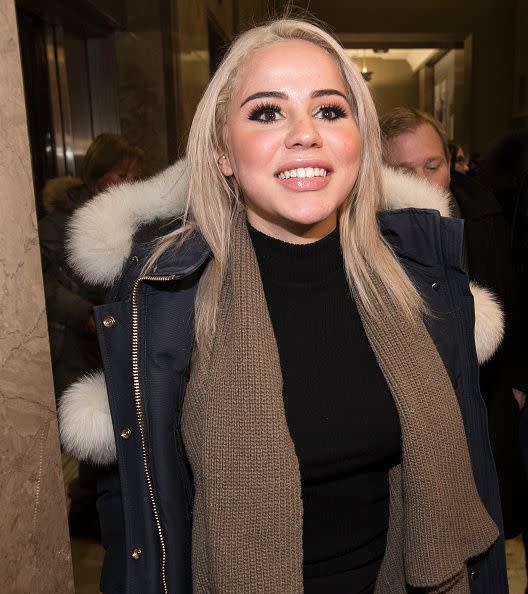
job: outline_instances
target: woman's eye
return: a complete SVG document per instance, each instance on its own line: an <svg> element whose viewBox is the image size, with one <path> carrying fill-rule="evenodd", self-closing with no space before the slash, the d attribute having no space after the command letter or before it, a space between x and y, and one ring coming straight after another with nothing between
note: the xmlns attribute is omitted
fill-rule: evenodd
<svg viewBox="0 0 528 594"><path fill-rule="evenodd" d="M282 118L281 110L277 107L269 107L263 107L255 109L250 115L249 119L254 121L258 121L266 123L270 123L278 120Z"/></svg>
<svg viewBox="0 0 528 594"><path fill-rule="evenodd" d="M322 106L316 113L316 117L320 119L330 120L334 120L340 118L346 117L346 111L340 107L336 106Z"/></svg>

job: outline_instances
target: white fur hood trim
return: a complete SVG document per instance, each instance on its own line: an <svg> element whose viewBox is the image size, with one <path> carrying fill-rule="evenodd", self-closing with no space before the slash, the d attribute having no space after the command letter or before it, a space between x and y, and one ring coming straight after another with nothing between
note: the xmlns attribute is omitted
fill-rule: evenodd
<svg viewBox="0 0 528 594"><path fill-rule="evenodd" d="M109 286L117 279L130 254L134 234L141 225L181 215L186 207L188 188L188 178L186 162L181 160L151 179L136 183L119 185L97 196L75 211L68 226L67 240L68 262L77 273L87 284ZM411 207L438 210L442 216L450 216L450 202L449 195L426 181L411 175L383 168L384 208L392 210Z"/></svg>
<svg viewBox="0 0 528 594"><path fill-rule="evenodd" d="M85 376L68 388L63 395L59 404L59 420L61 440L65 450L78 459L104 465L113 463L116 459L116 446L105 381L102 371ZM498 347L503 337L503 315L501 309L492 293L473 283L469 283L475 304L475 339L478 362L482 364L490 358Z"/></svg>
<svg viewBox="0 0 528 594"><path fill-rule="evenodd" d="M140 226L159 220L175 218L183 213L186 207L188 180L186 161L181 160L150 179L139 182L118 185L95 197L75 211L68 224L66 246L68 254L68 262L75 272L88 284L95 285L110 286L119 275L131 251L133 237Z"/></svg>
<svg viewBox="0 0 528 594"><path fill-rule="evenodd" d="M384 191L384 209L391 210L410 208L438 210L442 217L447 217L451 216L451 201L449 193L434 185L424 179L412 174L399 171L387 167L383 167L382 174L382 180Z"/></svg>

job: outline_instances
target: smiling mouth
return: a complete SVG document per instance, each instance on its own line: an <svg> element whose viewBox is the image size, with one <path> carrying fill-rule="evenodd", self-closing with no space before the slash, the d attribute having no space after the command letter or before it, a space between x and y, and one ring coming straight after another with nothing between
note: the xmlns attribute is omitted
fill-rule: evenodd
<svg viewBox="0 0 528 594"><path fill-rule="evenodd" d="M283 171L276 175L279 179L302 178L326 177L330 172L323 168L316 168L309 167L305 168L299 168Z"/></svg>

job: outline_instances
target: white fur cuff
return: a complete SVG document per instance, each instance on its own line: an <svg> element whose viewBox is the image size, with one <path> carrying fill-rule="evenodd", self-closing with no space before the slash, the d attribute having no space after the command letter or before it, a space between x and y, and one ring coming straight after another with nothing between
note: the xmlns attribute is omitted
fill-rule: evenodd
<svg viewBox="0 0 528 594"><path fill-rule="evenodd" d="M478 361L480 366L491 358L501 344L504 334L504 317L500 304L492 292L487 289L480 286L473 282L470 282L470 288L474 299L475 319L475 342Z"/></svg>
<svg viewBox="0 0 528 594"><path fill-rule="evenodd" d="M84 376L68 388L60 400L58 412L61 439L64 449L77 459L103 465L112 464L116 459L116 445L103 371ZM475 340L478 363L482 364L489 360L501 343L504 331L503 313L495 297L490 291L470 282L475 305Z"/></svg>
<svg viewBox="0 0 528 594"><path fill-rule="evenodd" d="M59 424L61 441L64 449L74 457L80 460L102 465L112 464L116 459L116 451L115 440L106 387L103 372L99 371L85 376L73 384L65 391L60 400L58 410Z"/></svg>

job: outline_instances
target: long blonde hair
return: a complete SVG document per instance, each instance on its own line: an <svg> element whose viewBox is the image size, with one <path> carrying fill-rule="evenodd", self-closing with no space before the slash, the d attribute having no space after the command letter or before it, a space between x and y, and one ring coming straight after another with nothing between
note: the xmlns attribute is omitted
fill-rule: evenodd
<svg viewBox="0 0 528 594"><path fill-rule="evenodd" d="M408 319L415 319L423 310L422 300L381 235L375 213L384 207L381 174L381 146L377 113L369 91L361 75L338 42L329 34L317 26L302 20L283 18L245 32L234 41L208 86L197 108L191 127L187 148L187 159L189 171L189 185L187 206L182 227L162 238L147 265L152 264L165 250L180 245L196 230L201 234L211 249L212 261L201 279L196 304L196 335L198 344L208 343L214 333L217 306L228 255L233 214L243 206L238 185L234 178L225 179L217 161L224 150L224 137L229 99L237 82L237 73L255 51L278 41L301 40L313 43L326 51L334 58L342 73L361 138L362 148L361 162L356 183L340 208L339 215L340 237L348 281L369 314L375 316L391 307L398 307ZM388 304L373 283L374 277L379 277L389 298Z"/></svg>

